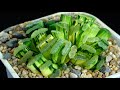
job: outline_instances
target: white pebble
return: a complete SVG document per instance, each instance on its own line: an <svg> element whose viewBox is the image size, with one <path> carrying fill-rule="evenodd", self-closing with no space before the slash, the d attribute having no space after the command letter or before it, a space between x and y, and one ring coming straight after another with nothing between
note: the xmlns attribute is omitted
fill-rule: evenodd
<svg viewBox="0 0 120 90"><path fill-rule="evenodd" d="M112 56L113 58L117 58L116 57L113 53Z"/></svg>
<svg viewBox="0 0 120 90"><path fill-rule="evenodd" d="M9 34L12 34L12 31L9 31Z"/></svg>
<svg viewBox="0 0 120 90"><path fill-rule="evenodd" d="M109 55L107 56L106 57L106 62L110 62L112 59L113 58Z"/></svg>
<svg viewBox="0 0 120 90"><path fill-rule="evenodd" d="M35 77L37 75L34 73L32 73L32 76Z"/></svg>
<svg viewBox="0 0 120 90"><path fill-rule="evenodd" d="M109 63L107 63L107 66L109 66Z"/></svg>
<svg viewBox="0 0 120 90"><path fill-rule="evenodd" d="M69 78L69 75L67 74L64 75L66 76L64 77Z"/></svg>
<svg viewBox="0 0 120 90"><path fill-rule="evenodd" d="M110 52L109 51L109 55L112 55L114 53Z"/></svg>
<svg viewBox="0 0 120 90"><path fill-rule="evenodd" d="M13 68L18 74L19 70L15 65Z"/></svg>
<svg viewBox="0 0 120 90"><path fill-rule="evenodd" d="M120 68L118 71L117 69L117 73L120 72Z"/></svg>
<svg viewBox="0 0 120 90"><path fill-rule="evenodd" d="M0 46L0 51L4 50L3 49L3 46Z"/></svg>
<svg viewBox="0 0 120 90"><path fill-rule="evenodd" d="M4 42L9 39L9 34L3 31L1 32L0 33L0 41L3 42Z"/></svg>
<svg viewBox="0 0 120 90"><path fill-rule="evenodd" d="M87 75L88 78L92 78L92 75L90 74Z"/></svg>
<svg viewBox="0 0 120 90"><path fill-rule="evenodd" d="M19 77L21 75L21 71L19 71L18 74Z"/></svg>
<svg viewBox="0 0 120 90"><path fill-rule="evenodd" d="M120 64L120 60L119 61L118 59L117 64Z"/></svg>
<svg viewBox="0 0 120 90"><path fill-rule="evenodd" d="M119 69L116 67L113 69L116 71Z"/></svg>
<svg viewBox="0 0 120 90"><path fill-rule="evenodd" d="M68 67L64 72L64 74L66 74L70 72L70 69Z"/></svg>
<svg viewBox="0 0 120 90"><path fill-rule="evenodd" d="M43 76L41 75L37 75L37 78L43 78Z"/></svg>
<svg viewBox="0 0 120 90"><path fill-rule="evenodd" d="M117 43L116 40L113 40L113 43L116 44Z"/></svg>
<svg viewBox="0 0 120 90"><path fill-rule="evenodd" d="M78 78L78 76L76 74L72 73L70 73L70 78Z"/></svg>
<svg viewBox="0 0 120 90"><path fill-rule="evenodd" d="M83 73L86 73L87 71L87 69L82 70Z"/></svg>
<svg viewBox="0 0 120 90"><path fill-rule="evenodd" d="M120 52L117 53L120 55Z"/></svg>
<svg viewBox="0 0 120 90"><path fill-rule="evenodd" d="M80 77L81 78L85 78L86 77L86 73L82 73Z"/></svg>
<svg viewBox="0 0 120 90"><path fill-rule="evenodd" d="M73 67L78 70L81 70L81 68L82 67L78 66Z"/></svg>
<svg viewBox="0 0 120 90"><path fill-rule="evenodd" d="M61 76L61 78L67 78L65 76Z"/></svg>
<svg viewBox="0 0 120 90"><path fill-rule="evenodd" d="M28 75L24 75L24 78L29 78Z"/></svg>
<svg viewBox="0 0 120 90"><path fill-rule="evenodd" d="M22 75L27 75L28 73L28 71L27 70L23 70L22 73Z"/></svg>
<svg viewBox="0 0 120 90"><path fill-rule="evenodd" d="M106 77L109 76L109 72L106 72L105 75Z"/></svg>
<svg viewBox="0 0 120 90"><path fill-rule="evenodd" d="M115 71L112 71L111 74L115 74Z"/></svg>
<svg viewBox="0 0 120 90"><path fill-rule="evenodd" d="M109 41L109 43L108 41L109 45L112 45L112 42Z"/></svg>

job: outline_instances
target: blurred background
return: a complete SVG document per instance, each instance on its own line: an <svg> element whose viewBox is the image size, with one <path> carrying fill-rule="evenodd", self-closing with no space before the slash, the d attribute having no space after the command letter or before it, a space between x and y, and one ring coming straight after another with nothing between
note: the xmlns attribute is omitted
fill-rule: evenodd
<svg viewBox="0 0 120 90"><path fill-rule="evenodd" d="M78 1L80 2L74 0L74 2L72 2L69 0L67 0L63 2L58 0L55 2L50 0L50 2L46 3L47 2L36 3L38 2L33 2L27 6L26 6L27 4L24 5L23 3L21 4L14 4L12 8L11 6L13 5L6 6L9 8L4 8L6 7L2 6L1 7L2 3L0 3L0 31L1 31L9 27L26 21L35 19L51 14L58 12L87 12L94 15L100 19L111 28L119 34L120 34L120 12L118 2L112 2L110 1L106 3L101 1L95 0L97 1L92 0L84 2L82 2L82 0ZM0 60L0 78L7 78L6 71L5 67L4 66ZM43 3L43 7L42 5Z"/></svg>

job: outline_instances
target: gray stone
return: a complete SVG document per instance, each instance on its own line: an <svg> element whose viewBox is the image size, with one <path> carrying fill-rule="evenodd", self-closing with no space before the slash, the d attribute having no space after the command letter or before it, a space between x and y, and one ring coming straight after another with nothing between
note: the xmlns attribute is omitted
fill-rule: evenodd
<svg viewBox="0 0 120 90"><path fill-rule="evenodd" d="M70 73L70 78L78 78L78 76L74 73Z"/></svg>
<svg viewBox="0 0 120 90"><path fill-rule="evenodd" d="M10 48L13 48L17 46L17 42L19 41L15 38L12 39L7 42L6 41L6 45Z"/></svg>
<svg viewBox="0 0 120 90"><path fill-rule="evenodd" d="M11 54L7 52L3 55L4 57L4 59L10 59L11 58Z"/></svg>
<svg viewBox="0 0 120 90"><path fill-rule="evenodd" d="M111 69L109 67L105 67L105 66L100 69L100 70L102 73L111 72Z"/></svg>
<svg viewBox="0 0 120 90"><path fill-rule="evenodd" d="M79 70L71 69L71 72L74 73L79 77L80 77L81 73Z"/></svg>
<svg viewBox="0 0 120 90"><path fill-rule="evenodd" d="M3 31L1 32L0 33L0 41L2 42L6 42L9 38L9 34Z"/></svg>
<svg viewBox="0 0 120 90"><path fill-rule="evenodd" d="M23 34L15 32L14 34L13 32L13 36L14 38L23 39L24 38Z"/></svg>

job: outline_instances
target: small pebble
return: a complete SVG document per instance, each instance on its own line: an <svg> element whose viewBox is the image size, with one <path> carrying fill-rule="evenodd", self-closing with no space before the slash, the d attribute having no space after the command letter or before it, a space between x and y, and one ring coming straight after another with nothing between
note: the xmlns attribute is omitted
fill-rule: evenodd
<svg viewBox="0 0 120 90"><path fill-rule="evenodd" d="M109 66L109 63L107 63L107 66Z"/></svg>
<svg viewBox="0 0 120 90"><path fill-rule="evenodd" d="M99 70L103 73L110 72L112 70L108 67L103 67Z"/></svg>
<svg viewBox="0 0 120 90"><path fill-rule="evenodd" d="M81 78L85 78L86 77L86 73L82 73L80 77Z"/></svg>
<svg viewBox="0 0 120 90"><path fill-rule="evenodd" d="M67 78L65 76L61 76L61 78Z"/></svg>
<svg viewBox="0 0 120 90"><path fill-rule="evenodd" d="M9 34L12 34L12 31L9 31Z"/></svg>
<svg viewBox="0 0 120 90"><path fill-rule="evenodd" d="M118 71L117 69L117 73L120 72L120 68Z"/></svg>
<svg viewBox="0 0 120 90"><path fill-rule="evenodd" d="M20 64L23 66L26 66L26 64L24 63Z"/></svg>
<svg viewBox="0 0 120 90"><path fill-rule="evenodd" d="M35 77L37 75L34 73L32 73L32 76Z"/></svg>
<svg viewBox="0 0 120 90"><path fill-rule="evenodd" d="M70 72L70 69L68 67L64 72L64 74L66 74Z"/></svg>
<svg viewBox="0 0 120 90"><path fill-rule="evenodd" d="M107 78L109 76L109 72L106 72L105 75Z"/></svg>
<svg viewBox="0 0 120 90"><path fill-rule="evenodd" d="M109 55L107 56L106 57L106 62L110 62L112 59L113 58Z"/></svg>
<svg viewBox="0 0 120 90"><path fill-rule="evenodd" d="M78 66L73 67L78 70L81 70L81 68L82 67Z"/></svg>
<svg viewBox="0 0 120 90"><path fill-rule="evenodd" d="M112 45L112 42L109 41L109 43L108 41L109 45Z"/></svg>
<svg viewBox="0 0 120 90"><path fill-rule="evenodd" d="M1 32L0 33L0 41L2 42L6 42L9 38L9 34L3 31Z"/></svg>
<svg viewBox="0 0 120 90"><path fill-rule="evenodd" d="M3 48L2 53L5 53L7 51L4 49Z"/></svg>
<svg viewBox="0 0 120 90"><path fill-rule="evenodd" d="M113 58L117 58L116 57L113 53L112 56Z"/></svg>
<svg viewBox="0 0 120 90"><path fill-rule="evenodd" d="M118 54L120 57L120 48L119 47L118 51L119 49Z"/></svg>
<svg viewBox="0 0 120 90"><path fill-rule="evenodd" d="M120 65L120 60L119 61L118 59L117 64Z"/></svg>
<svg viewBox="0 0 120 90"><path fill-rule="evenodd" d="M13 38L23 39L24 38L23 34L15 32L16 33L11 34L13 35Z"/></svg>
<svg viewBox="0 0 120 90"><path fill-rule="evenodd" d="M32 73L30 71L28 75L31 79L32 77Z"/></svg>
<svg viewBox="0 0 120 90"><path fill-rule="evenodd" d="M7 49L6 45L5 47L4 45L3 49Z"/></svg>
<svg viewBox="0 0 120 90"><path fill-rule="evenodd" d="M43 78L43 76L41 75L36 75L38 79L39 78Z"/></svg>
<svg viewBox="0 0 120 90"><path fill-rule="evenodd" d="M13 68L16 72L17 74L19 72L19 68L18 70L17 66L13 66Z"/></svg>
<svg viewBox="0 0 120 90"><path fill-rule="evenodd" d="M21 71L19 71L18 74L19 77L21 75Z"/></svg>
<svg viewBox="0 0 120 90"><path fill-rule="evenodd" d="M6 49L8 50L9 53L11 49L11 48Z"/></svg>
<svg viewBox="0 0 120 90"><path fill-rule="evenodd" d="M6 52L4 55L3 53L4 59L10 59L11 58L11 54Z"/></svg>
<svg viewBox="0 0 120 90"><path fill-rule="evenodd" d="M98 74L102 76L104 74L102 72L98 72L100 73Z"/></svg>
<svg viewBox="0 0 120 90"><path fill-rule="evenodd" d="M115 71L113 71L112 70L111 75L115 74Z"/></svg>
<svg viewBox="0 0 120 90"><path fill-rule="evenodd" d="M68 78L69 78L69 74L65 74L65 77Z"/></svg>
<svg viewBox="0 0 120 90"><path fill-rule="evenodd" d="M11 60L7 62L10 62L8 63L12 65L12 61Z"/></svg>
<svg viewBox="0 0 120 90"><path fill-rule="evenodd" d="M18 42L16 38L14 38L12 39L7 42L6 41L6 45L10 48L13 48L17 46L17 42Z"/></svg>
<svg viewBox="0 0 120 90"><path fill-rule="evenodd" d="M87 76L88 78L92 78L92 74L88 74Z"/></svg>
<svg viewBox="0 0 120 90"><path fill-rule="evenodd" d="M3 46L0 46L0 51L4 50L3 49Z"/></svg>
<svg viewBox="0 0 120 90"><path fill-rule="evenodd" d="M17 58L14 56L12 56L13 61L15 59Z"/></svg>
<svg viewBox="0 0 120 90"><path fill-rule="evenodd" d="M29 78L28 75L24 75L24 78Z"/></svg>
<svg viewBox="0 0 120 90"><path fill-rule="evenodd" d="M20 68L20 71L23 71L24 69L25 68Z"/></svg>
<svg viewBox="0 0 120 90"><path fill-rule="evenodd" d="M82 70L83 73L86 73L87 71L87 69Z"/></svg>
<svg viewBox="0 0 120 90"><path fill-rule="evenodd" d="M109 55L112 55L114 53L110 52L109 51Z"/></svg>
<svg viewBox="0 0 120 90"><path fill-rule="evenodd" d="M117 41L115 40L113 40L113 44L116 45L117 43Z"/></svg>
<svg viewBox="0 0 120 90"><path fill-rule="evenodd" d="M9 34L9 38L12 39L13 38L11 34Z"/></svg>
<svg viewBox="0 0 120 90"><path fill-rule="evenodd" d="M120 56L120 54L117 53L116 56L118 59Z"/></svg>
<svg viewBox="0 0 120 90"><path fill-rule="evenodd" d="M22 65L18 65L18 67L19 69L23 67Z"/></svg>
<svg viewBox="0 0 120 90"><path fill-rule="evenodd" d="M92 76L95 76L95 74L96 73L92 72Z"/></svg>
<svg viewBox="0 0 120 90"><path fill-rule="evenodd" d="M100 75L98 75L97 78L102 78L102 76Z"/></svg>
<svg viewBox="0 0 120 90"><path fill-rule="evenodd" d="M106 77L104 73L102 76L102 78L105 78Z"/></svg>
<svg viewBox="0 0 120 90"><path fill-rule="evenodd" d="M79 70L72 69L71 72L74 73L79 77L80 77L81 73Z"/></svg>
<svg viewBox="0 0 120 90"><path fill-rule="evenodd" d="M117 64L118 63L114 60L112 60L111 62L110 60L110 65L112 65L116 66Z"/></svg>
<svg viewBox="0 0 120 90"><path fill-rule="evenodd" d="M22 75L27 75L28 73L28 71L24 69L22 72Z"/></svg>
<svg viewBox="0 0 120 90"><path fill-rule="evenodd" d="M106 53L104 52L103 51L102 56L105 56Z"/></svg>
<svg viewBox="0 0 120 90"><path fill-rule="evenodd" d="M116 67L113 69L116 71L119 69Z"/></svg>
<svg viewBox="0 0 120 90"><path fill-rule="evenodd" d="M70 73L70 78L78 78L78 76L74 73Z"/></svg>
<svg viewBox="0 0 120 90"><path fill-rule="evenodd" d="M22 31L23 30L21 26L22 25L18 25L13 29L16 31Z"/></svg>

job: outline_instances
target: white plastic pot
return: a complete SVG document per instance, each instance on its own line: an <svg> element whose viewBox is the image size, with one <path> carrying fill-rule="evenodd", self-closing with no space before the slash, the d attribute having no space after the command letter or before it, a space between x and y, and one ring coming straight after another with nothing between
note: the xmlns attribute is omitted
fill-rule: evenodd
<svg viewBox="0 0 120 90"><path fill-rule="evenodd" d="M34 21L36 21L42 19L44 19L52 17L63 14L83 14L91 16L95 18L96 18L97 23L103 27L108 29L111 33L112 34L112 38L114 38L117 42L117 43L120 47L120 36L113 30L104 23L99 19L93 15L90 14L85 12L59 12L57 13L43 17L35 20L31 20ZM3 56L1 52L0 53L0 59L5 66L7 71L8 78L19 78L19 77L15 71L12 67L7 60L3 59ZM117 73L108 77L105 78L120 78L120 72L118 73ZM11 29L15 26L8 28L6 29Z"/></svg>

